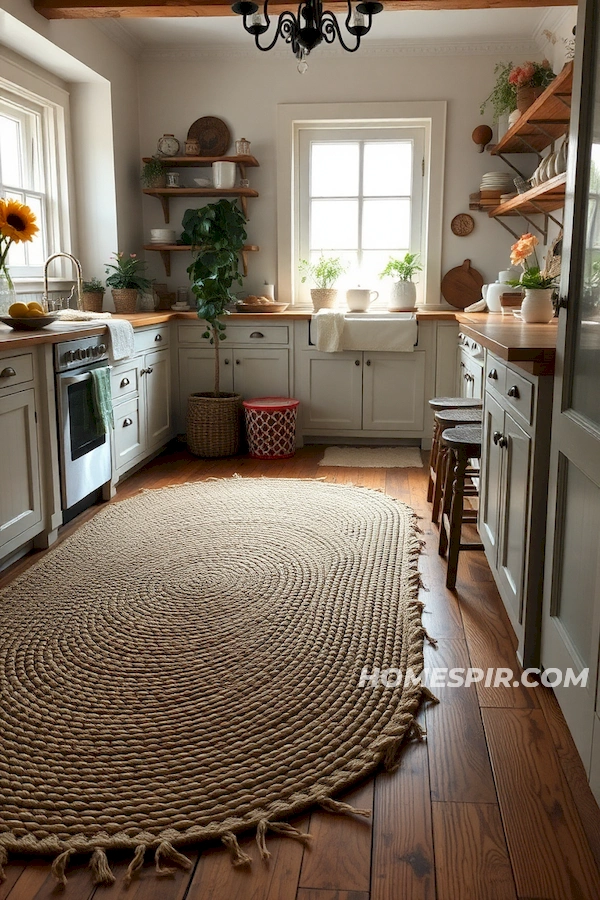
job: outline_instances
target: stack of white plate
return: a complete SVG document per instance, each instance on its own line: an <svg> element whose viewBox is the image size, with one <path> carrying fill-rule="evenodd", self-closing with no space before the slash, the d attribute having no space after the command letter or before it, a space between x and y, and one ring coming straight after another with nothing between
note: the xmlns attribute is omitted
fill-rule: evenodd
<svg viewBox="0 0 600 900"><path fill-rule="evenodd" d="M513 177L510 173L493 172L483 174L480 186L480 191L497 191L500 193L507 193L514 190Z"/></svg>
<svg viewBox="0 0 600 900"><path fill-rule="evenodd" d="M173 244L176 239L176 232L172 229L150 229L150 241L154 243Z"/></svg>

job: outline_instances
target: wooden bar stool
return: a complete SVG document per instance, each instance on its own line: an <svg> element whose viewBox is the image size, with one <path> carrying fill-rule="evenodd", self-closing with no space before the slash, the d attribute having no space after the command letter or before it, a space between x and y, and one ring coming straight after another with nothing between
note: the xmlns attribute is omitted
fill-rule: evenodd
<svg viewBox="0 0 600 900"><path fill-rule="evenodd" d="M446 587L451 590L455 588L459 554L460 550L483 550L482 543L465 543L461 541L462 523L476 523L476 510L464 510L465 478L471 457L481 458L481 425L462 425L443 430L440 443L448 449L448 459L445 468L446 474L444 485L439 542L439 555L447 555L447 568Z"/></svg>
<svg viewBox="0 0 600 900"><path fill-rule="evenodd" d="M481 425L482 419L482 408L464 408L462 409L449 409L436 412L434 417L436 429L440 435L446 429L462 425ZM445 467L448 451L446 445L440 444L436 456L435 467L432 478L434 483L432 514L431 519L433 523L438 524L445 476ZM471 476L479 475L479 470L472 467L467 472Z"/></svg>
<svg viewBox="0 0 600 900"><path fill-rule="evenodd" d="M429 400L429 405L434 413L442 410L451 409L465 409L482 408L482 400L477 398L453 397L436 397ZM435 476L437 455L439 448L440 438L441 432L434 420L434 430L432 438L432 444L430 452L429 467L429 477L427 495L427 501L431 503L434 493L434 480Z"/></svg>

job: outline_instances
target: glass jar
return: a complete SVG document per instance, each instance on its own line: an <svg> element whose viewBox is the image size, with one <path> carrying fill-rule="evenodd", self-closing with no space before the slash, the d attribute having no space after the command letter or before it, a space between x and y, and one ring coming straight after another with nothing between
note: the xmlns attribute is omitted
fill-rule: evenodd
<svg viewBox="0 0 600 900"><path fill-rule="evenodd" d="M17 300L15 290L8 278L3 272L0 272L0 316L7 316L9 308Z"/></svg>
<svg viewBox="0 0 600 900"><path fill-rule="evenodd" d="M243 138L235 142L236 154L246 156L250 155L250 142Z"/></svg>

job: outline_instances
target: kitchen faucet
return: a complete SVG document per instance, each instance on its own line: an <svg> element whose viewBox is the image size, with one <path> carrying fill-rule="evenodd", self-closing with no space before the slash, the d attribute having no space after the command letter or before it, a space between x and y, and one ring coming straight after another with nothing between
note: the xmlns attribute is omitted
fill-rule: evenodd
<svg viewBox="0 0 600 900"><path fill-rule="evenodd" d="M47 258L44 264L44 292L42 298L47 308L49 287L48 282L48 269L50 262L59 257L65 257L71 260L76 268L77 272L77 308L80 312L83 308L82 303L83 284L82 275L82 266L78 259L66 252L57 252Z"/></svg>

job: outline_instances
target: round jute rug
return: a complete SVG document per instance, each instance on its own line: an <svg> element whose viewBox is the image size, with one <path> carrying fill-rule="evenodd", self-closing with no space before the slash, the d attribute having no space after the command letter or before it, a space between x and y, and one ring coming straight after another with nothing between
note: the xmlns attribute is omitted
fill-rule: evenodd
<svg viewBox="0 0 600 900"><path fill-rule="evenodd" d="M61 881L71 852L90 852L96 881L111 881L105 850L125 847L134 851L128 878L142 865L145 849L154 849L159 873L169 871L166 861L187 865L177 848L211 838L222 838L237 863L249 862L234 836L253 827L262 856L268 855L264 836L270 830L307 840L281 820L316 803L337 812L348 809L333 797L382 764L396 766L401 741L412 728L423 689L409 678L394 688L364 680L376 669L421 670L423 636L417 560L420 544L412 510L380 493L363 488L291 479L246 479L234 477L150 491L106 507L0 594L0 677L2 717L0 732L0 866L10 852L53 853L55 874Z"/></svg>

